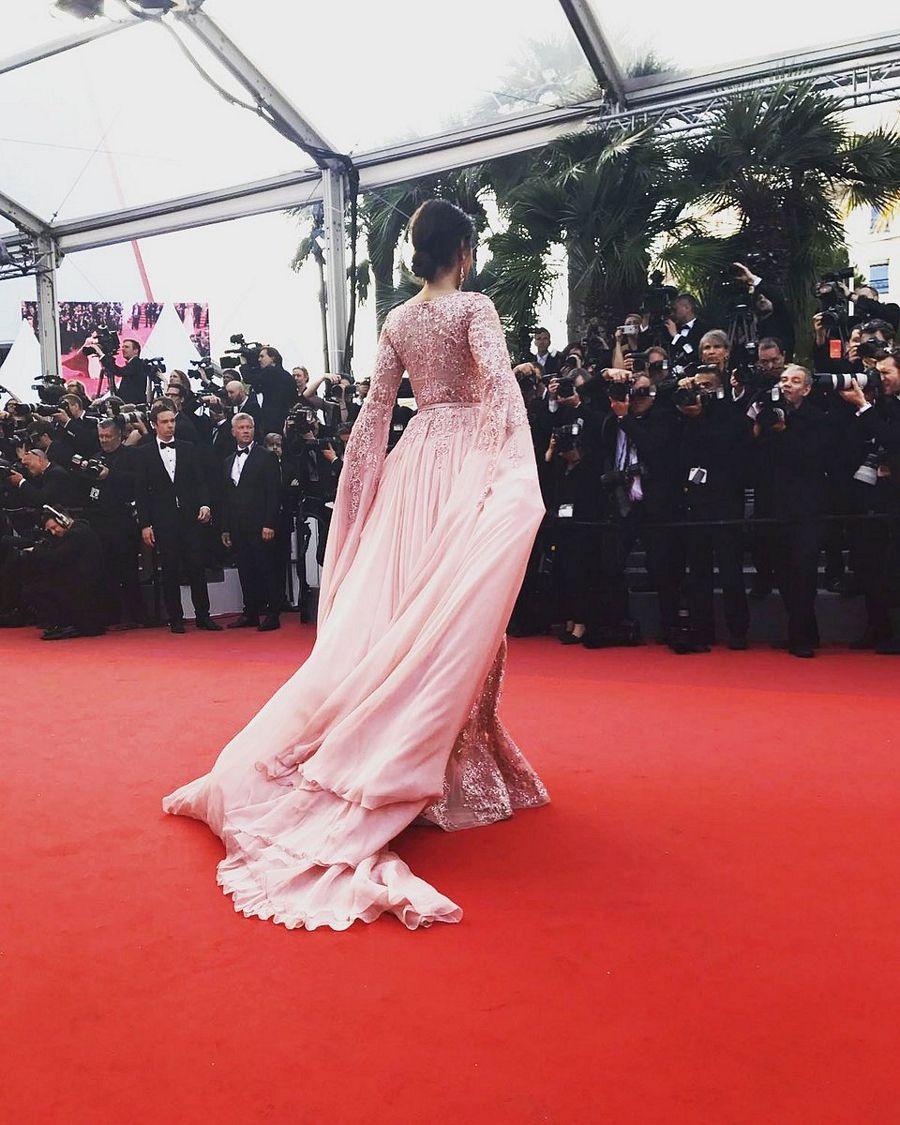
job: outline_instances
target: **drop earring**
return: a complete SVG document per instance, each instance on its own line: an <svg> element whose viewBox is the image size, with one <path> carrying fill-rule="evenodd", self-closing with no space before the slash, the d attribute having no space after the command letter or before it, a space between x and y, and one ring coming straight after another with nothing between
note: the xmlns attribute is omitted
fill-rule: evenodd
<svg viewBox="0 0 900 1125"><path fill-rule="evenodd" d="M458 288L462 289L464 284L467 273L465 266L461 264L459 275L459 281Z"/></svg>

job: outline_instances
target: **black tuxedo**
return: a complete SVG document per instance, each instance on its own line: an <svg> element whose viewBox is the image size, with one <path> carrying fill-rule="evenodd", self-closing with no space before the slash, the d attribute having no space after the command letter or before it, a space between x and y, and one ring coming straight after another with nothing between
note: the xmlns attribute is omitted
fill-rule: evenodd
<svg viewBox="0 0 900 1125"><path fill-rule="evenodd" d="M90 458L98 456L100 449L96 419L83 417L70 419L65 428L66 437L74 447L75 452L81 456Z"/></svg>
<svg viewBox="0 0 900 1125"><path fill-rule="evenodd" d="M528 362L534 364L540 368L543 375L554 375L558 373L561 367L562 361L562 356L558 353L548 353L543 364L540 363L536 353L530 353L528 357Z"/></svg>
<svg viewBox="0 0 900 1125"><path fill-rule="evenodd" d="M670 367L685 366L700 363L699 350L700 341L708 328L696 318L689 330L680 329L669 345Z"/></svg>
<svg viewBox="0 0 900 1125"><path fill-rule="evenodd" d="M261 533L265 527L274 530L278 527L282 483L279 463L275 455L254 441L248 453L244 454L237 450L224 461L222 530L230 535L239 574L244 602L244 616L257 620L261 611L272 617L279 612L283 598L283 574L279 572L274 539L264 540ZM236 485L231 474L242 457L244 462Z"/></svg>
<svg viewBox="0 0 900 1125"><path fill-rule="evenodd" d="M201 508L210 506L209 490L198 448L188 442L175 441L176 464L174 482L170 477L162 459L156 437L137 448L135 489L139 524L141 528L152 527L155 536L157 556L162 575L163 592L170 623L182 621L180 581L183 572L189 579L193 604L198 620L209 616L209 602L204 569L204 547L202 527L197 518Z"/></svg>

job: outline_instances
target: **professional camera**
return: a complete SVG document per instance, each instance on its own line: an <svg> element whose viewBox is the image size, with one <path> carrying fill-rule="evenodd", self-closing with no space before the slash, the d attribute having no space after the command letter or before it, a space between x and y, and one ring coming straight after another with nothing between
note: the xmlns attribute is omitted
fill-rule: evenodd
<svg viewBox="0 0 900 1125"><path fill-rule="evenodd" d="M714 389L701 386L689 387L676 386L672 396L673 403L677 406L685 406L700 405L705 407L710 400L724 398L724 391L721 386ZM707 374L714 374L721 379L721 373L716 365L708 364L700 364L694 368L694 375Z"/></svg>
<svg viewBox="0 0 900 1125"><path fill-rule="evenodd" d="M65 393L65 380L60 376L50 374L40 376L32 385L32 389L36 391L41 402L47 405L56 405Z"/></svg>
<svg viewBox="0 0 900 1125"><path fill-rule="evenodd" d="M82 347L82 353L86 355L92 355L100 357L113 356L118 352L120 345L120 337L115 330L104 327L98 327L93 330L96 338L96 345L88 344Z"/></svg>
<svg viewBox="0 0 900 1125"><path fill-rule="evenodd" d="M773 386L767 393L761 396L755 406L752 416L753 420L761 429L770 430L783 427L786 419L787 404L778 386Z"/></svg>
<svg viewBox="0 0 900 1125"><path fill-rule="evenodd" d="M870 340L863 341L857 346L856 353L859 359L869 358L875 360L886 358L887 352L885 344L878 340Z"/></svg>
<svg viewBox="0 0 900 1125"><path fill-rule="evenodd" d="M616 469L605 472L599 477L601 486L606 489L611 489L619 487L627 487L635 477L639 475L644 471L642 467L639 463L633 463L622 469Z"/></svg>
<svg viewBox="0 0 900 1125"><path fill-rule="evenodd" d="M576 393L576 389L574 381L571 377L563 377L558 380L557 392L557 398L569 398Z"/></svg>
<svg viewBox="0 0 900 1125"><path fill-rule="evenodd" d="M828 390L843 391L852 390L852 383L854 379L862 390L874 390L877 394L881 389L881 377L877 370L870 370L854 374L818 373L813 375L814 385Z"/></svg>
<svg viewBox="0 0 900 1125"><path fill-rule="evenodd" d="M581 438L582 428L582 423L580 419L573 423L552 429L552 435L555 440L555 453L558 454L581 449L582 442Z"/></svg>
<svg viewBox="0 0 900 1125"><path fill-rule="evenodd" d="M0 457L0 480L7 481L13 473L23 474L23 467L20 463Z"/></svg>
<svg viewBox="0 0 900 1125"><path fill-rule="evenodd" d="M304 434L313 431L314 412L307 407L301 404L297 404L290 409L285 420L285 427L295 431L298 434Z"/></svg>
<svg viewBox="0 0 900 1125"><path fill-rule="evenodd" d="M248 342L242 334L235 334L230 336L229 341L235 346L225 350L227 356L237 357L238 362L234 363L234 367L239 366L240 359L244 357L249 365L254 366L258 365L260 351L263 345L258 342ZM226 367L224 360L220 365Z"/></svg>
<svg viewBox="0 0 900 1125"><path fill-rule="evenodd" d="M135 409L123 410L122 406L117 402L109 402L110 416L114 418L121 418L124 424L135 425L140 422L146 425L149 419L149 414L145 411Z"/></svg>
<svg viewBox="0 0 900 1125"><path fill-rule="evenodd" d="M648 328L652 329L661 326L672 314L672 303L678 292L676 288L663 284L663 272L656 270L649 275L648 289L643 299L640 309L641 313L647 316L649 320Z"/></svg>
<svg viewBox="0 0 900 1125"><path fill-rule="evenodd" d="M87 458L75 453L71 458L70 467L73 471L80 474L89 479L99 479L102 472L106 467L104 461L100 458Z"/></svg>
<svg viewBox="0 0 900 1125"><path fill-rule="evenodd" d="M151 371L162 374L166 373L167 368L164 359L161 357L154 357L146 358L142 357L145 364L153 370Z"/></svg>
<svg viewBox="0 0 900 1125"><path fill-rule="evenodd" d="M814 294L819 301L823 327L830 329L839 327L846 330L851 312L847 283L853 280L854 272L852 266L838 271L826 274L814 285Z"/></svg>
<svg viewBox="0 0 900 1125"><path fill-rule="evenodd" d="M646 374L655 379L665 376L668 370L668 360L656 360L649 363L649 350L641 352L632 352L630 356L632 363L632 371L633 375Z"/></svg>

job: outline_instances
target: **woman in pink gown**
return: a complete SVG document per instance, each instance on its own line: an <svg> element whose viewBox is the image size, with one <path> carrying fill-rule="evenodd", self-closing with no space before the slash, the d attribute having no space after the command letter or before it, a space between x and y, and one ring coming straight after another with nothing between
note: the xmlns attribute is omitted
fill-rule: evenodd
<svg viewBox="0 0 900 1125"><path fill-rule="evenodd" d="M496 714L506 655L505 630L543 510L527 418L496 311L487 296L458 290L472 263L472 220L448 202L424 203L412 221L413 270L427 282L418 296L390 312L383 326L370 390L348 441L324 561L315 646L303 665L222 751L210 772L164 798L163 810L204 820L226 845L217 880L239 911L293 927L341 929L390 911L408 927L461 920L461 908L414 874L388 846L412 822L429 822L447 830L485 825L547 802L547 792ZM385 456L392 409L403 370L408 372L419 408L397 445Z"/></svg>

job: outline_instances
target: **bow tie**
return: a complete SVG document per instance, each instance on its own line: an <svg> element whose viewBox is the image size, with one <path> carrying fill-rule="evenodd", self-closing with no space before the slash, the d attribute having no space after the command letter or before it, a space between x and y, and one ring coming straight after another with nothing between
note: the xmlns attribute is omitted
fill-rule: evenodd
<svg viewBox="0 0 900 1125"><path fill-rule="evenodd" d="M250 447L248 446L246 447L239 447L237 450L237 455L239 456L244 455L248 455Z"/></svg>
<svg viewBox="0 0 900 1125"><path fill-rule="evenodd" d="M174 441L170 443L160 442L160 449L170 449L175 450L175 445Z"/></svg>

